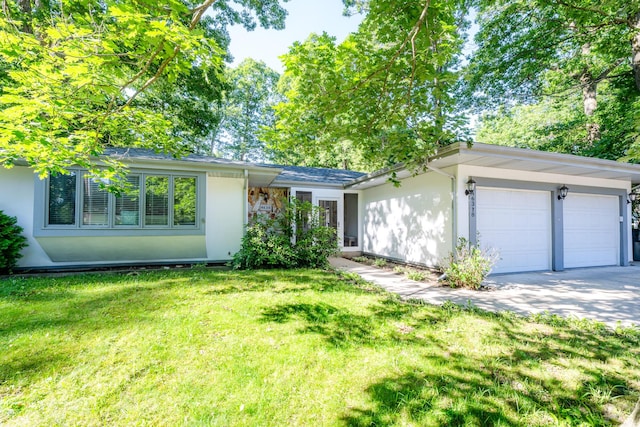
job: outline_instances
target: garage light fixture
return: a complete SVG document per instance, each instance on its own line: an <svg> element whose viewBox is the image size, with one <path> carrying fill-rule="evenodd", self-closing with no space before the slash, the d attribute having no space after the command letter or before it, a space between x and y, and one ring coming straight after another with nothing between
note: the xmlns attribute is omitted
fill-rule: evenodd
<svg viewBox="0 0 640 427"><path fill-rule="evenodd" d="M628 196L627 203L629 204L635 201L637 197L637 193L636 193L632 191L632 192L628 194Z"/></svg>
<svg viewBox="0 0 640 427"><path fill-rule="evenodd" d="M566 197L569 191L569 188L565 185L564 185L558 189L559 193L558 196L558 200L564 200Z"/></svg>
<svg viewBox="0 0 640 427"><path fill-rule="evenodd" d="M466 184L466 186L465 195L469 196L469 195L474 193L475 191L476 186L476 182L471 178L470 177Z"/></svg>

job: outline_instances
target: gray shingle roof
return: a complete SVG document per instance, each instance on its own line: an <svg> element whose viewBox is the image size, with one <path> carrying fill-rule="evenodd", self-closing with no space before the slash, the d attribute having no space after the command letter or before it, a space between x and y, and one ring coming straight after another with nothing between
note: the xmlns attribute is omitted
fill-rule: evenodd
<svg viewBox="0 0 640 427"><path fill-rule="evenodd" d="M245 162L231 160L210 156L191 154L180 158L176 158L168 154L148 149L132 148L107 148L104 155L121 157L125 159L158 160L163 160L188 161L221 165L237 166L241 168L251 166L262 166Z"/></svg>
<svg viewBox="0 0 640 427"><path fill-rule="evenodd" d="M152 150L133 148L109 148L105 150L105 155L112 156L122 156L123 160L130 159L175 161L187 161L242 168L251 168L249 167L280 169L282 170L273 182L275 184L295 183L320 184L324 184L334 186L344 185L352 181L365 175L364 173L346 170L323 168L279 165L258 163L251 163L229 160L215 157L192 154L179 159L163 153L158 153Z"/></svg>
<svg viewBox="0 0 640 427"><path fill-rule="evenodd" d="M283 169L283 170L274 181L274 184L283 183L306 183L315 184L342 185L346 184L365 175L364 173L354 171L346 170L323 168L296 166L274 165L262 165L265 166L271 166Z"/></svg>

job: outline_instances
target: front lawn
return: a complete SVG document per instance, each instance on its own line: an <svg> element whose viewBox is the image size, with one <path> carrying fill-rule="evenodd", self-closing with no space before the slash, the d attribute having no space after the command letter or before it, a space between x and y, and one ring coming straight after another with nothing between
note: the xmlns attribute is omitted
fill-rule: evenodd
<svg viewBox="0 0 640 427"><path fill-rule="evenodd" d="M514 316L488 314L451 305L440 307L404 302L367 285L353 282L332 273L313 270L236 272L195 269L191 270L0 280L0 425L168 425L265 426L500 425L509 426L614 424L630 412L640 392L640 333L636 330L612 331L591 323L579 324L555 318L524 319Z"/></svg>

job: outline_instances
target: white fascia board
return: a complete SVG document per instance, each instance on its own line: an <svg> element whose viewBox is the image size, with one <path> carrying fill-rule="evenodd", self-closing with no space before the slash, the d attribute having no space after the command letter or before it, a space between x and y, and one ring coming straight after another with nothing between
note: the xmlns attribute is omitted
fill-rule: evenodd
<svg viewBox="0 0 640 427"><path fill-rule="evenodd" d="M470 147L457 143L450 147L452 152L457 152L461 154L470 154L475 155L484 154L490 157L499 157L514 160L525 160L560 166L576 167L597 170L602 170L621 173L630 173L640 176L640 165L619 162L611 160L580 156L569 154L540 151L480 143L475 143ZM445 150L440 156L453 154Z"/></svg>
<svg viewBox="0 0 640 427"><path fill-rule="evenodd" d="M547 152L480 143L474 143L470 145L466 143L456 143L445 147L427 160L427 165L434 163L438 168L452 166L459 164L474 164L464 160L464 155L479 156L490 158L502 158L506 162L500 166L507 170L509 161L526 161L538 163L542 166L550 166L583 169L583 174L573 172L569 175L578 176L589 176L590 173L599 171L608 172L624 175L616 178L609 179L628 180L635 184L640 184L640 165L618 162L611 160L578 156L569 154ZM364 176L345 185L346 188L353 188L364 189L384 184L394 171L401 178L412 174L402 163L390 168L383 169ZM562 174L561 169L552 173ZM540 172L546 171L541 167ZM456 160L453 156L457 156Z"/></svg>
<svg viewBox="0 0 640 427"><path fill-rule="evenodd" d="M313 183L301 181L279 181L272 184L273 187L278 187L289 188L294 187L317 188L344 189L346 185L342 184L338 184L332 183L334 184L324 183Z"/></svg>

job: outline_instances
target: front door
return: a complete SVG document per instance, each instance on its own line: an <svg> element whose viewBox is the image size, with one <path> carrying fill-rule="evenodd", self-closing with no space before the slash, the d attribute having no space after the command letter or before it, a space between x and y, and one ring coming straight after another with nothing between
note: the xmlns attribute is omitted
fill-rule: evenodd
<svg viewBox="0 0 640 427"><path fill-rule="evenodd" d="M341 233L340 234L341 225L339 219L339 200L336 198L319 198L317 201L317 205L320 209L320 224L335 229L339 245L342 246L342 239L340 239Z"/></svg>

